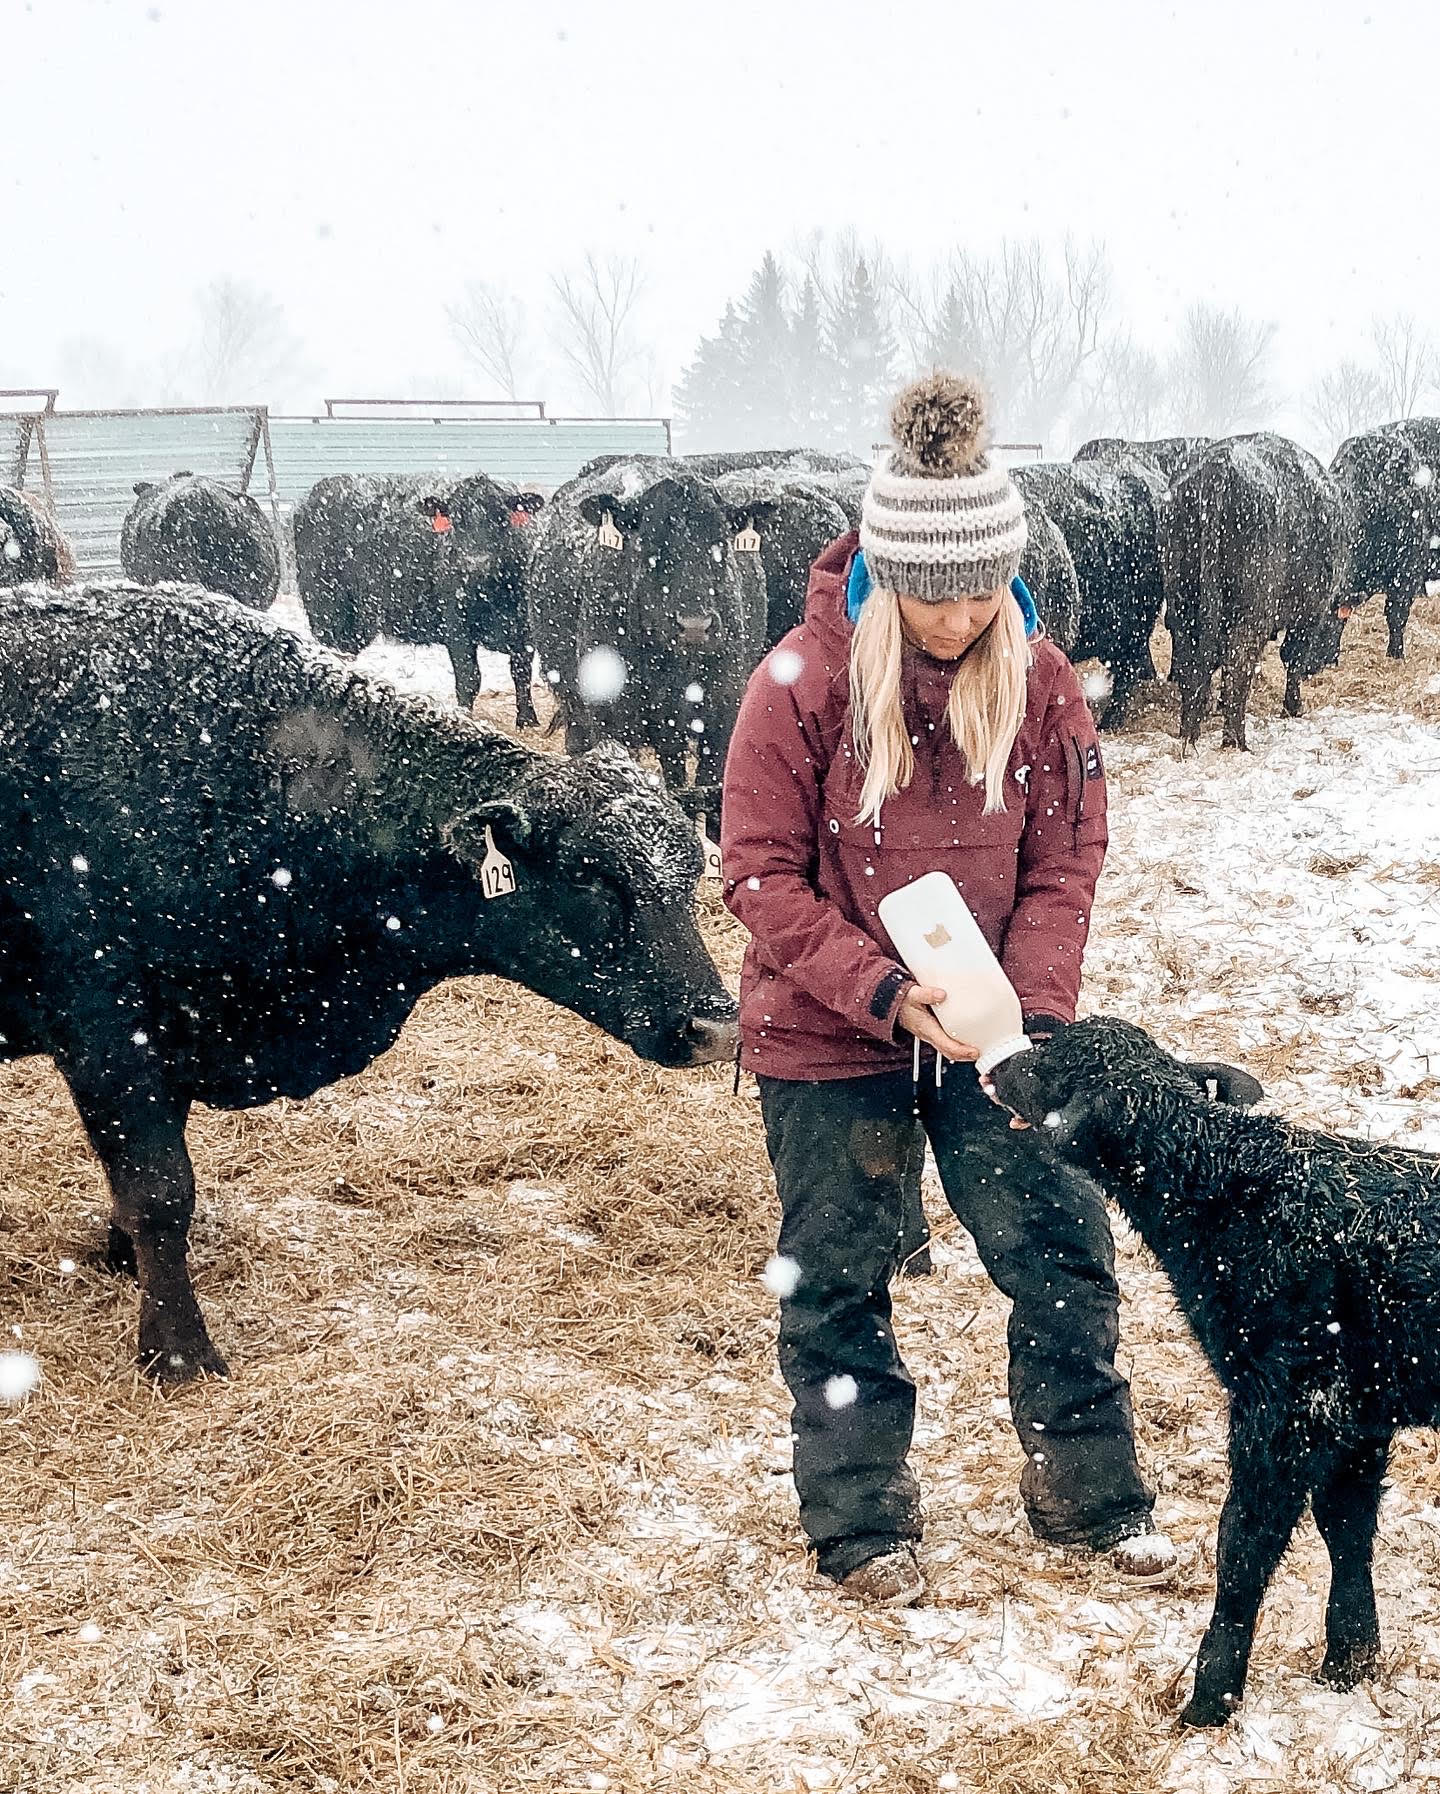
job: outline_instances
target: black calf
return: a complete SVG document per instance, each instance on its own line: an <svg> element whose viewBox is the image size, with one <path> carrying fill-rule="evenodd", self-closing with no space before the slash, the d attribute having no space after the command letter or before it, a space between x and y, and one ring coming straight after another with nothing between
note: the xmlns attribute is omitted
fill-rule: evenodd
<svg viewBox="0 0 1440 1794"><path fill-rule="evenodd" d="M1375 1668L1380 1642L1370 1564L1380 1490L1392 1438L1399 1427L1440 1424L1440 1155L1318 1133L1207 1101L1201 1086L1212 1080L1225 1103L1254 1101L1260 1086L1227 1066L1187 1066L1165 1054L1142 1030L1118 1020L1095 1019L1073 1025L1048 1045L996 1067L992 1081L1000 1100L1032 1124L1043 1125L1063 1156L1095 1177L1127 1215L1165 1269L1191 1328L1230 1398L1230 1485L1219 1526L1216 1608L1200 1648L1193 1696L1182 1717L1193 1725L1220 1725L1240 1700L1261 1599L1309 1498L1332 1565L1323 1678L1350 1688Z"/></svg>

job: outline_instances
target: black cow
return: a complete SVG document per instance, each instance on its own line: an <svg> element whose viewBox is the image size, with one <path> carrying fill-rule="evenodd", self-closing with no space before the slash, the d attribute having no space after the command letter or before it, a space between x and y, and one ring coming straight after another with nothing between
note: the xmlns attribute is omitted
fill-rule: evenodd
<svg viewBox="0 0 1440 1794"><path fill-rule="evenodd" d="M763 505L769 518L760 534L760 558L765 577L767 622L764 645L766 651L803 620L809 570L824 548L850 528L844 508L810 479L768 469L730 471L713 479L715 489L731 513Z"/></svg>
<svg viewBox="0 0 1440 1794"><path fill-rule="evenodd" d="M1211 1082L1225 1102L1247 1104L1262 1094L1254 1080L1223 1065L1183 1065L1129 1023L1095 1017L1063 1030L1052 1043L997 1066L991 1084L1000 1098L1112 1197L1162 1264L1188 1323L1229 1399L1231 1481L1218 1529L1216 1606L1200 1647L1187 1724L1223 1724L1242 1696L1260 1601L1308 1501L1332 1562L1322 1677L1344 1689L1374 1673L1381 1645L1370 1562L1390 1444L1400 1427L1440 1425L1440 1155L1310 1130L1206 1100Z"/></svg>
<svg viewBox="0 0 1440 1794"><path fill-rule="evenodd" d="M1026 497L1027 543L1020 565L1020 573L1035 599L1037 610L1051 637L1067 655L1072 655L1079 632L1081 609L1076 569L1063 534L1038 497Z"/></svg>
<svg viewBox="0 0 1440 1794"><path fill-rule="evenodd" d="M1112 681L1111 696L1101 718L1101 727L1113 728L1123 722L1136 686L1157 676L1149 644L1164 598L1157 539L1162 484L1154 473L1135 464L1119 467L1096 461L1089 462L1028 464L1012 468L1012 476L1028 503L1037 500L1061 532L1073 563L1079 592L1080 617L1072 652L1073 659L1097 658L1106 666Z"/></svg>
<svg viewBox="0 0 1440 1794"><path fill-rule="evenodd" d="M1098 461L1122 466L1137 460L1154 470L1168 486L1192 455L1210 446L1213 439L1201 436L1183 436L1170 438L1130 440L1122 438L1094 438L1081 445L1072 458L1075 462Z"/></svg>
<svg viewBox="0 0 1440 1794"><path fill-rule="evenodd" d="M164 582L192 583L233 598L254 609L268 609L278 593L281 576L280 554L275 534L256 499L203 476L181 471L162 483L140 482L134 486L136 501L123 521L120 544L121 562L126 575L137 584L151 586Z"/></svg>
<svg viewBox="0 0 1440 1794"><path fill-rule="evenodd" d="M1348 502L1351 556L1347 595L1358 605L1378 592L1384 592L1389 658L1403 658L1407 625L1415 598L1440 575L1440 419L1411 419L1362 433L1343 442L1329 469Z"/></svg>
<svg viewBox="0 0 1440 1794"><path fill-rule="evenodd" d="M409 643L443 643L452 663L459 706L468 711L481 690L476 650L482 645L509 657L515 692L517 727L534 727L537 722L531 691L532 653L527 632L525 593L535 514L544 501L537 495L503 487L482 473L451 480L428 476L336 476L320 480L296 509L293 522L299 592L317 638L341 652L355 656L381 633Z"/></svg>
<svg viewBox="0 0 1440 1794"><path fill-rule="evenodd" d="M745 682L764 651L767 624L765 578L757 541L774 517L774 502L764 497L728 505L714 485L671 458L636 458L617 461L560 489L539 522L530 585L531 633L559 702L555 726L564 726L567 751L576 753L608 734L633 749L652 748L672 789L686 785L689 748L698 751L697 785L713 806Z"/></svg>
<svg viewBox="0 0 1440 1794"><path fill-rule="evenodd" d="M48 508L34 493L0 484L0 589L35 580L67 582L74 577L75 567L71 546Z"/></svg>
<svg viewBox="0 0 1440 1794"><path fill-rule="evenodd" d="M692 907L702 856L693 825L612 745L574 761L532 751L502 732L356 673L282 627L198 590L99 585L67 592L30 586L0 596L0 1059L49 1053L64 1076L114 1193L109 1262L139 1270L141 1360L166 1382L224 1370L191 1289L185 1258L195 1190L184 1130L192 1102L237 1109L310 1093L365 1066L394 1042L418 997L442 979L481 972L512 978L589 1019L655 1062L676 1067L730 1056L735 1007L701 942Z"/></svg>
<svg viewBox="0 0 1440 1794"><path fill-rule="evenodd" d="M1336 602L1346 588L1347 528L1343 495L1314 457L1282 437L1260 433L1220 441L1187 463L1163 507L1160 543L1176 679L1181 691L1181 740L1193 746L1209 711L1214 672L1222 670L1223 745L1245 748L1245 718L1251 686L1266 642L1282 634L1281 657L1287 673L1284 708L1288 716L1301 714L1300 681L1337 660L1343 623Z"/></svg>

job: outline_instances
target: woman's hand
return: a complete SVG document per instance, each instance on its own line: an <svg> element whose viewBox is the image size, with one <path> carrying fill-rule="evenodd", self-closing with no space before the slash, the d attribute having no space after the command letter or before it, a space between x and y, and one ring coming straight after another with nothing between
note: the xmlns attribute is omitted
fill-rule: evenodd
<svg viewBox="0 0 1440 1794"><path fill-rule="evenodd" d="M899 1008L896 1020L899 1027L930 1045L945 1058L954 1061L974 1062L978 1057L978 1049L955 1040L943 1028L934 1012L934 1005L945 1001L948 993L942 988L916 986L908 990Z"/></svg>

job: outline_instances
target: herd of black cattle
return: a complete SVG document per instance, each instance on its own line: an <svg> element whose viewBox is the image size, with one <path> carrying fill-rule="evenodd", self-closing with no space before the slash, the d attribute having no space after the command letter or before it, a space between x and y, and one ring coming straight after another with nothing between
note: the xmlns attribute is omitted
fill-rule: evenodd
<svg viewBox="0 0 1440 1794"><path fill-rule="evenodd" d="M67 546L42 503L0 487L0 605L0 1060L48 1053L65 1077L114 1193L109 1261L140 1275L142 1360L169 1380L222 1369L189 1284L185 1244L195 1193L184 1128L193 1101L238 1108L308 1093L360 1069L392 1043L419 995L444 978L482 972L517 980L669 1066L730 1056L735 1007L704 946L689 902L702 862L695 826L623 749L654 749L667 785L692 813L711 803L745 681L765 651L800 619L812 557L856 519L869 470L855 459L796 452L595 461L546 502L477 474L449 482L348 476L320 481L293 515L296 577L316 638L349 655L380 634L448 647L463 710L449 711L362 677L269 618L283 560L269 520L253 499L187 473L139 490L121 537L126 581L77 583ZM1246 695L1263 645L1278 633L1296 710L1301 678L1334 657L1350 603L1385 592L1393 653L1436 559L1429 444L1440 423L1405 423L1347 442L1330 473L1280 437L1088 446L1073 463L1018 469L1033 527L1024 571L1058 643L1111 667L1110 723L1153 669L1148 640L1164 605L1188 740L1205 721L1214 670L1224 670L1225 739L1242 745ZM569 755L557 756L469 716L480 644L512 656L520 727L532 723L532 644L555 699ZM585 668L601 648L627 672L600 689Z"/></svg>
<svg viewBox="0 0 1440 1794"><path fill-rule="evenodd" d="M338 476L321 480L293 513L296 584L316 637L351 656L382 633L408 642L443 643L453 663L458 701L468 710L479 690L476 650L483 646L510 657L519 728L535 727L532 645L557 704L555 719L572 753L607 738L656 753L671 789L705 791L717 784L744 684L762 655L801 619L808 568L825 543L856 524L869 467L855 457L794 451L594 460L547 500L476 474L459 478ZM1249 691L1266 641L1278 637L1287 676L1285 710L1299 714L1301 680L1337 660L1345 621L1355 606L1384 594L1391 655L1402 656L1412 601L1440 576L1440 419L1410 419L1348 439L1327 472L1307 451L1274 434L1136 442L1096 438L1070 461L1017 467L1031 533L1022 569L1051 635L1074 659L1098 658L1111 676L1101 726L1120 724L1139 684L1157 677L1149 643L1162 612L1172 640L1170 679L1180 688L1182 739L1194 744L1210 712L1217 671L1225 745L1244 746ZM187 580L264 609L279 591L282 555L261 506L213 481L180 473L158 485L141 485L121 537L122 566L138 584ZM0 584L65 576L66 548L50 518L31 497L0 488ZM595 691L583 676L587 653L613 648L626 665L623 687Z"/></svg>
<svg viewBox="0 0 1440 1794"><path fill-rule="evenodd" d="M596 462L547 503L488 481L323 480L296 511L294 548L300 589L317 637L353 655L378 633L447 644L467 708L480 643L511 653L523 727L534 646L557 697L569 755L363 676L267 616L282 570L271 525L252 500L186 474L141 492L123 530L124 581L82 583L44 505L0 487L0 621L0 1061L47 1053L65 1079L112 1191L106 1263L138 1277L140 1362L164 1383L225 1371L190 1282L187 1239L196 1196L185 1126L195 1101L233 1110L309 1093L363 1068L393 1043L419 997L443 979L486 972L521 983L667 1067L727 1060L735 1045L735 1005L701 938L692 900L703 857L694 824L621 746L654 748L674 789L700 746L694 798L716 777L743 683L762 653L798 620L812 555L854 519L868 470L849 460L796 454ZM1001 1071L1005 1100L1111 1192L1158 1255L1230 1401L1232 1482L1218 1544L1218 1594L1185 1720L1222 1724L1241 1697L1260 1598L1309 1494L1333 1564L1323 1676L1346 1688L1372 1672L1380 1647L1370 1563L1381 1482L1394 1430L1440 1417L1435 1290L1440 1287L1440 1156L1303 1131L1206 1101L1251 1102L1259 1086L1227 1066L1183 1066L1126 1023L1084 1021ZM1073 464L1019 470L1032 523L1026 574L1061 645L1111 665L1110 722L1152 669L1148 638L1164 604L1187 739L1203 725L1214 670L1224 670L1225 739L1242 744L1246 694L1264 643L1278 633L1295 710L1300 679L1335 655L1350 603L1385 592L1392 654L1435 559L1429 423L1409 423L1347 442L1329 473L1287 441L1263 435L1216 443L1089 444ZM597 648L618 650L629 677L599 690L584 661Z"/></svg>

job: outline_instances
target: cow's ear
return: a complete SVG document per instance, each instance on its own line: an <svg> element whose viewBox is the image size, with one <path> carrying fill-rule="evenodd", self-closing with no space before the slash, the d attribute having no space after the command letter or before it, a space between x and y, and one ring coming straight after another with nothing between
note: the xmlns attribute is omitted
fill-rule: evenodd
<svg viewBox="0 0 1440 1794"><path fill-rule="evenodd" d="M579 500L578 509L582 517L592 528L599 529L608 516L612 524L622 535L630 533L634 520L629 508L612 493L590 493Z"/></svg>
<svg viewBox="0 0 1440 1794"><path fill-rule="evenodd" d="M442 838L449 849L465 862L475 864L483 862L492 845L503 850L528 846L534 832L530 813L521 805L509 799L491 800L452 819L442 830Z"/></svg>
<svg viewBox="0 0 1440 1794"><path fill-rule="evenodd" d="M156 489L155 482L143 480L134 484L133 489L134 495L142 499Z"/></svg>
<svg viewBox="0 0 1440 1794"><path fill-rule="evenodd" d="M780 510L780 499L767 497L739 502L725 502L724 507L733 533L745 528L747 524L762 532L773 523Z"/></svg>
<svg viewBox="0 0 1440 1794"><path fill-rule="evenodd" d="M1237 1068L1221 1062L1188 1062L1186 1068L1204 1094L1210 1095L1210 1085L1214 1085L1214 1100L1225 1105L1249 1107L1261 1101L1265 1094L1263 1086L1256 1079Z"/></svg>
<svg viewBox="0 0 1440 1794"><path fill-rule="evenodd" d="M532 515L543 509L547 501L544 495L537 492L523 491L517 495L516 501L518 508Z"/></svg>

